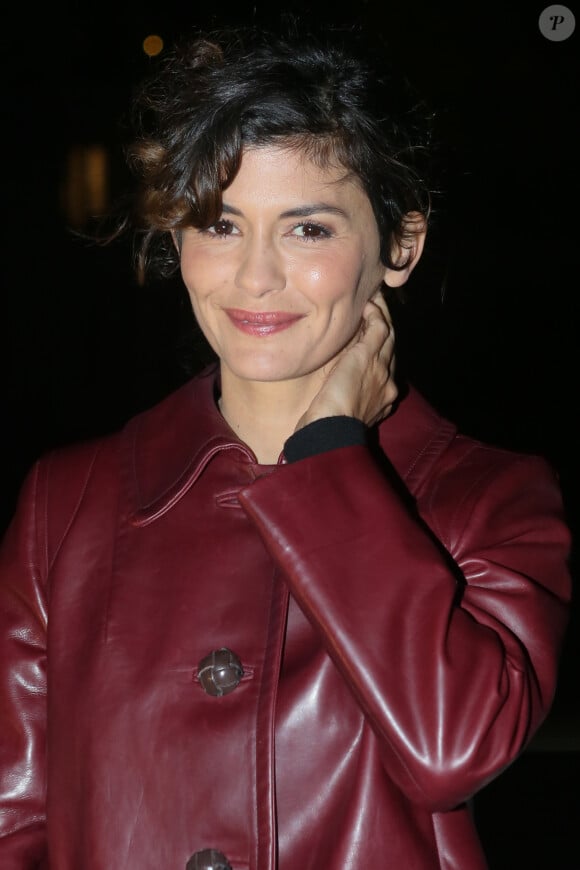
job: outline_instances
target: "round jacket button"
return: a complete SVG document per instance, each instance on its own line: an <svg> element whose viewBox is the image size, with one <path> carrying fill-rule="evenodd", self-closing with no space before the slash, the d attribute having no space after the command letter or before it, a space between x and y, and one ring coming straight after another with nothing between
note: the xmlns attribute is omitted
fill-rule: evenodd
<svg viewBox="0 0 580 870"><path fill-rule="evenodd" d="M232 870L231 866L225 856L220 851L213 849L204 849L193 854L186 865L186 870Z"/></svg>
<svg viewBox="0 0 580 870"><path fill-rule="evenodd" d="M227 648L223 648L213 651L199 662L198 669L198 677L205 692L212 696L221 696L229 693L237 687L243 675L243 669L240 660L237 655Z"/></svg>

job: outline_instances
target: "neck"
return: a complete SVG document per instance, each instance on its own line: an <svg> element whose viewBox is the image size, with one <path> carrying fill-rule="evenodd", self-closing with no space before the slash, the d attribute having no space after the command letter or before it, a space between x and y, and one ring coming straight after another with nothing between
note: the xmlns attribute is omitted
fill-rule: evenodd
<svg viewBox="0 0 580 870"><path fill-rule="evenodd" d="M239 438L251 448L260 464L273 464L277 463L285 442L295 430L296 424L309 406L319 388L319 384L299 379L282 382L261 382L240 380L222 368L220 409L223 416Z"/></svg>

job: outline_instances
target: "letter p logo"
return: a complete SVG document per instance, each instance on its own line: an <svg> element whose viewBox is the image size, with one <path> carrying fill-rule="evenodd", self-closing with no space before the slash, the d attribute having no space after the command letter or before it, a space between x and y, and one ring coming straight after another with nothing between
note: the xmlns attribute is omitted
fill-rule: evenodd
<svg viewBox="0 0 580 870"><path fill-rule="evenodd" d="M561 5L552 5L545 8L542 12L539 18L538 25L542 35L551 41L562 41L571 36L575 28L575 17L572 11L568 7Z"/></svg>

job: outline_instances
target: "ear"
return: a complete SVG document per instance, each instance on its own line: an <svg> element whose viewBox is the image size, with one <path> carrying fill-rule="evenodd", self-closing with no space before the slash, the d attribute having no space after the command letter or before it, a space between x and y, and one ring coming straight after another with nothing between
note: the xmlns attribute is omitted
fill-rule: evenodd
<svg viewBox="0 0 580 870"><path fill-rule="evenodd" d="M421 257L424 247L427 228L426 217L419 212L413 211L406 215L404 221L404 234L405 240L403 244L395 241L391 251L391 260L402 268L396 269L389 267L385 270L384 283L391 287L399 287L406 283L413 269Z"/></svg>

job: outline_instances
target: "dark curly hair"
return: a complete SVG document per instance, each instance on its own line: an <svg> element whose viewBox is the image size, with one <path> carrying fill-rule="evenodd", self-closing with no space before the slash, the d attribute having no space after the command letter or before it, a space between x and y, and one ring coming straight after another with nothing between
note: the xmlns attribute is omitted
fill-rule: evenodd
<svg viewBox="0 0 580 870"><path fill-rule="evenodd" d="M142 281L149 269L167 277L178 268L178 259L170 234L188 226L206 228L220 219L222 195L239 169L243 148L277 144L302 150L320 166L339 165L359 180L372 205L382 241L381 256L385 265L401 268L390 260L393 240L405 247L417 224L405 219L411 211L428 217L430 206L429 186L421 169L429 141L428 116L413 98L407 82L396 78L384 63L385 50L375 49L356 30L329 31L323 36L294 32L279 36L253 27L194 35L163 58L155 75L147 80L136 95L132 118L138 135L127 149L127 161L138 183L130 224L137 230L135 252L137 274Z"/></svg>

